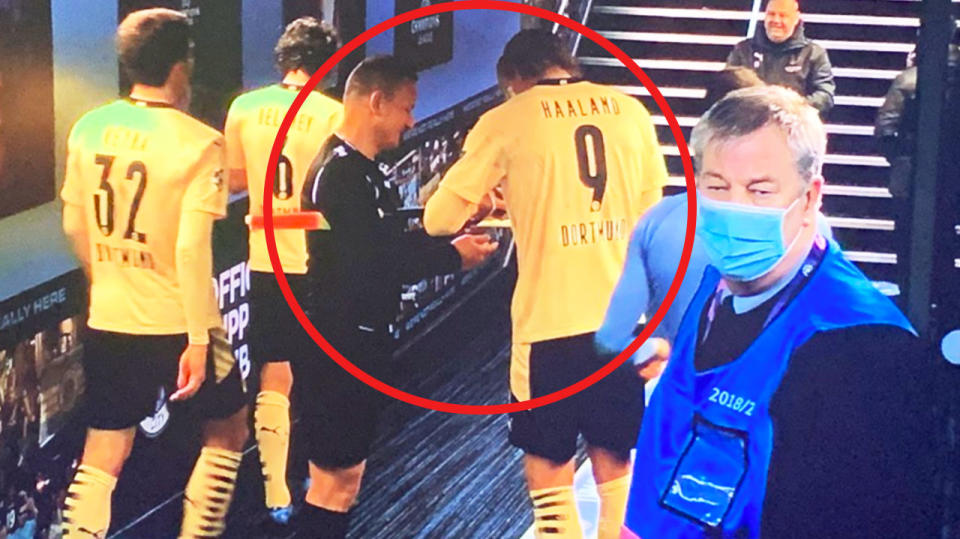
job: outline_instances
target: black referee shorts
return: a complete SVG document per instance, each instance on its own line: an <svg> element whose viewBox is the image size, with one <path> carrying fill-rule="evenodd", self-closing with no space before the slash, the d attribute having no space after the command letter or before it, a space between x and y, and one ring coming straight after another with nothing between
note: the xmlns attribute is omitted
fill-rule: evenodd
<svg viewBox="0 0 960 539"><path fill-rule="evenodd" d="M186 334L170 335L136 335L103 331L87 328L84 338L83 363L86 383L85 398L86 419L89 427L104 430L122 430L136 425L159 410L176 389L179 359L188 342ZM245 387L224 331L212 329L208 348L207 371L205 380L199 391L191 398L185 401L168 403L171 415L185 414L206 419L225 419L238 411L246 404ZM222 380L217 380L217 372L223 373Z"/></svg>
<svg viewBox="0 0 960 539"><path fill-rule="evenodd" d="M251 271L250 276L251 282L249 294L250 318L250 337L249 342L252 360L256 365L261 366L265 363L291 361L298 354L306 352L313 353L317 348L294 315L282 294L274 274L270 273ZM302 305L306 298L306 275L287 274L286 277L292 291Z"/></svg>
<svg viewBox="0 0 960 539"><path fill-rule="evenodd" d="M312 353L296 359L293 363L295 388L298 393L301 412L301 424L306 442L309 460L319 467L329 469L345 469L356 465L369 458L381 411L388 402L386 396L352 376L316 346ZM390 370L392 339L386 334L376 334L360 330L331 332L319 327L325 338L349 361L376 378L385 381Z"/></svg>
<svg viewBox="0 0 960 539"><path fill-rule="evenodd" d="M510 443L526 452L559 463L570 461L576 453L578 435L582 434L589 445L600 447L627 459L636 442L644 407L644 390L642 380L627 363L589 388L555 403L533 409L510 414ZM512 361L527 363L529 398L535 398L555 392L582 380L602 367L606 363L598 357L594 348L594 333L515 346ZM515 395L511 395L514 402L521 400Z"/></svg>

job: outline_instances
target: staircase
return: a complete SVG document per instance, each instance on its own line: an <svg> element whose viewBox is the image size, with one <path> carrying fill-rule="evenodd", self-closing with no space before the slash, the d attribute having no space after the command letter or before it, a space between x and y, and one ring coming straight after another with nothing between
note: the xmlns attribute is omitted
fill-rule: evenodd
<svg viewBox="0 0 960 539"><path fill-rule="evenodd" d="M873 135L874 117L893 79L905 68L907 55L915 47L920 1L803 0L802 7L806 35L828 50L837 83L836 102L827 119L829 141L824 174L826 181L823 210L848 258L857 263L872 280L896 282L896 256L892 198L887 188L889 163L879 154ZM687 137L704 110L704 85L710 72L722 70L731 48L764 23L759 0L593 0L587 24L629 54L660 89ZM683 171L677 146L661 110L640 83L620 62L586 38L579 43L578 56L588 79L613 85L643 102L654 118L671 177L670 192L680 191L684 187Z"/></svg>

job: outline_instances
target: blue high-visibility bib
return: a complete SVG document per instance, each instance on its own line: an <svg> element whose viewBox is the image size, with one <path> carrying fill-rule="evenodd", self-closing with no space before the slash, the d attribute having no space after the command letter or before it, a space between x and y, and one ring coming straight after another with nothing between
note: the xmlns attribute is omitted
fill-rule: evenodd
<svg viewBox="0 0 960 539"><path fill-rule="evenodd" d="M888 298L879 293L859 270L843 257L838 246L830 240L823 251L823 240L818 238L823 254L819 266L802 268L796 279L805 279L793 299L788 301L743 354L730 363L698 373L693 365L701 314L714 295L721 277L714 267L708 267L700 287L682 321L670 360L646 410L638 442L625 527L643 539L715 536L758 537L769 463L773 444L773 426L768 407L788 367L792 353L817 332L870 324L892 325L914 332L909 322Z"/></svg>

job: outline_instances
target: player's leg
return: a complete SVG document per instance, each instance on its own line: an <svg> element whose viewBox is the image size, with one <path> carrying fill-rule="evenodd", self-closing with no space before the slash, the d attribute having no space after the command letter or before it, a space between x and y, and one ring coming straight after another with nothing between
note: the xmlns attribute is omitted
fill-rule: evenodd
<svg viewBox="0 0 960 539"><path fill-rule="evenodd" d="M539 539L582 538L582 533L576 503L575 492L573 487L574 461L571 459L562 463L527 452L524 456L524 469L534 513L534 534Z"/></svg>
<svg viewBox="0 0 960 539"><path fill-rule="evenodd" d="M98 331L90 329L84 338L85 352L83 359L86 384L86 410L88 429L80 465L69 488L64 513L64 537L71 538L105 537L110 525L112 494L123 466L131 451L135 436L135 425L153 411L162 381L156 369L158 358L168 352L166 340L161 337L137 336Z"/></svg>
<svg viewBox="0 0 960 539"><path fill-rule="evenodd" d="M237 474L242 458L243 447L249 435L247 424L249 411L245 404L245 394L243 382L229 345L221 331L211 331L207 379L197 394L184 407L195 407L207 419L203 427L203 445L185 489L183 521L181 527L181 537L218 537L225 529L225 518L231 502Z"/></svg>
<svg viewBox="0 0 960 539"><path fill-rule="evenodd" d="M265 503L270 512L286 511L291 505L291 497L286 478L291 424L289 400L293 379L289 361L265 363L261 369L261 388L257 396L254 414L254 429L260 457L261 468L264 480ZM288 513L278 519L285 522L289 517Z"/></svg>
<svg viewBox="0 0 960 539"><path fill-rule="evenodd" d="M284 524L290 519L291 497L286 478L291 426L290 409L290 396L293 380L290 361L299 348L307 345L301 338L300 324L293 316L280 291L273 273L251 272L250 306L251 310L251 347L253 360L261 366L261 382L254 412L254 433L258 445L265 492L265 503L275 521ZM296 294L301 287L302 275L287 275L288 282Z"/></svg>
<svg viewBox="0 0 960 539"><path fill-rule="evenodd" d="M579 405L581 430L588 443L588 453L591 463L600 501L600 516L598 524L598 539L614 539L620 537L632 475L631 470L630 453L635 444L643 415L643 382L632 366L624 365L584 391ZM599 369L604 362L593 355L592 343L584 343L583 355L592 365L591 372Z"/></svg>
<svg viewBox="0 0 960 539"><path fill-rule="evenodd" d="M568 402L563 401L510 415L510 442L524 451L524 469L534 513L534 532L538 539L581 538L582 534L573 487L574 464L577 436L577 426ZM553 341L531 344L513 344L511 363L511 391L515 400L526 400L550 393L567 386L564 366L555 364L558 350L563 345Z"/></svg>
<svg viewBox="0 0 960 539"><path fill-rule="evenodd" d="M617 452L594 446L588 446L588 455L590 459L600 501L600 515L598 525L598 539L616 539L620 537L620 531L625 516L626 504L632 477L631 470L631 463L629 457Z"/></svg>
<svg viewBox="0 0 960 539"><path fill-rule="evenodd" d="M136 429L108 430L90 428L87 433L80 465L69 487L64 512L64 537L71 538L105 537L110 523L112 494L125 461L129 455L132 448Z"/></svg>

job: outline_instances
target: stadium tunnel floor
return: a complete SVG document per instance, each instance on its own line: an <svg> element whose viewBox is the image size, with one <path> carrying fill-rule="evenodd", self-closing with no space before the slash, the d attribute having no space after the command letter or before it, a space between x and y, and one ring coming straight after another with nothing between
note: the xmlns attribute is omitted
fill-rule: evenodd
<svg viewBox="0 0 960 539"><path fill-rule="evenodd" d="M466 538L520 537L531 527L532 519L522 471L522 453L507 442L507 416L465 416L425 410L392 399L381 419L377 441L367 467L358 502L351 514L350 538L394 537L429 538L451 537ZM433 399L475 404L499 404L507 401L510 342L509 300L514 284L509 271L501 273L464 303L451 316L399 357L398 386L403 390ZM244 456L224 538L285 537L264 529L263 489L256 449ZM118 537L173 537L177 533L182 511L182 496L156 509ZM306 475L306 460L294 425L288 478L296 501L302 503L302 490L298 489Z"/></svg>

